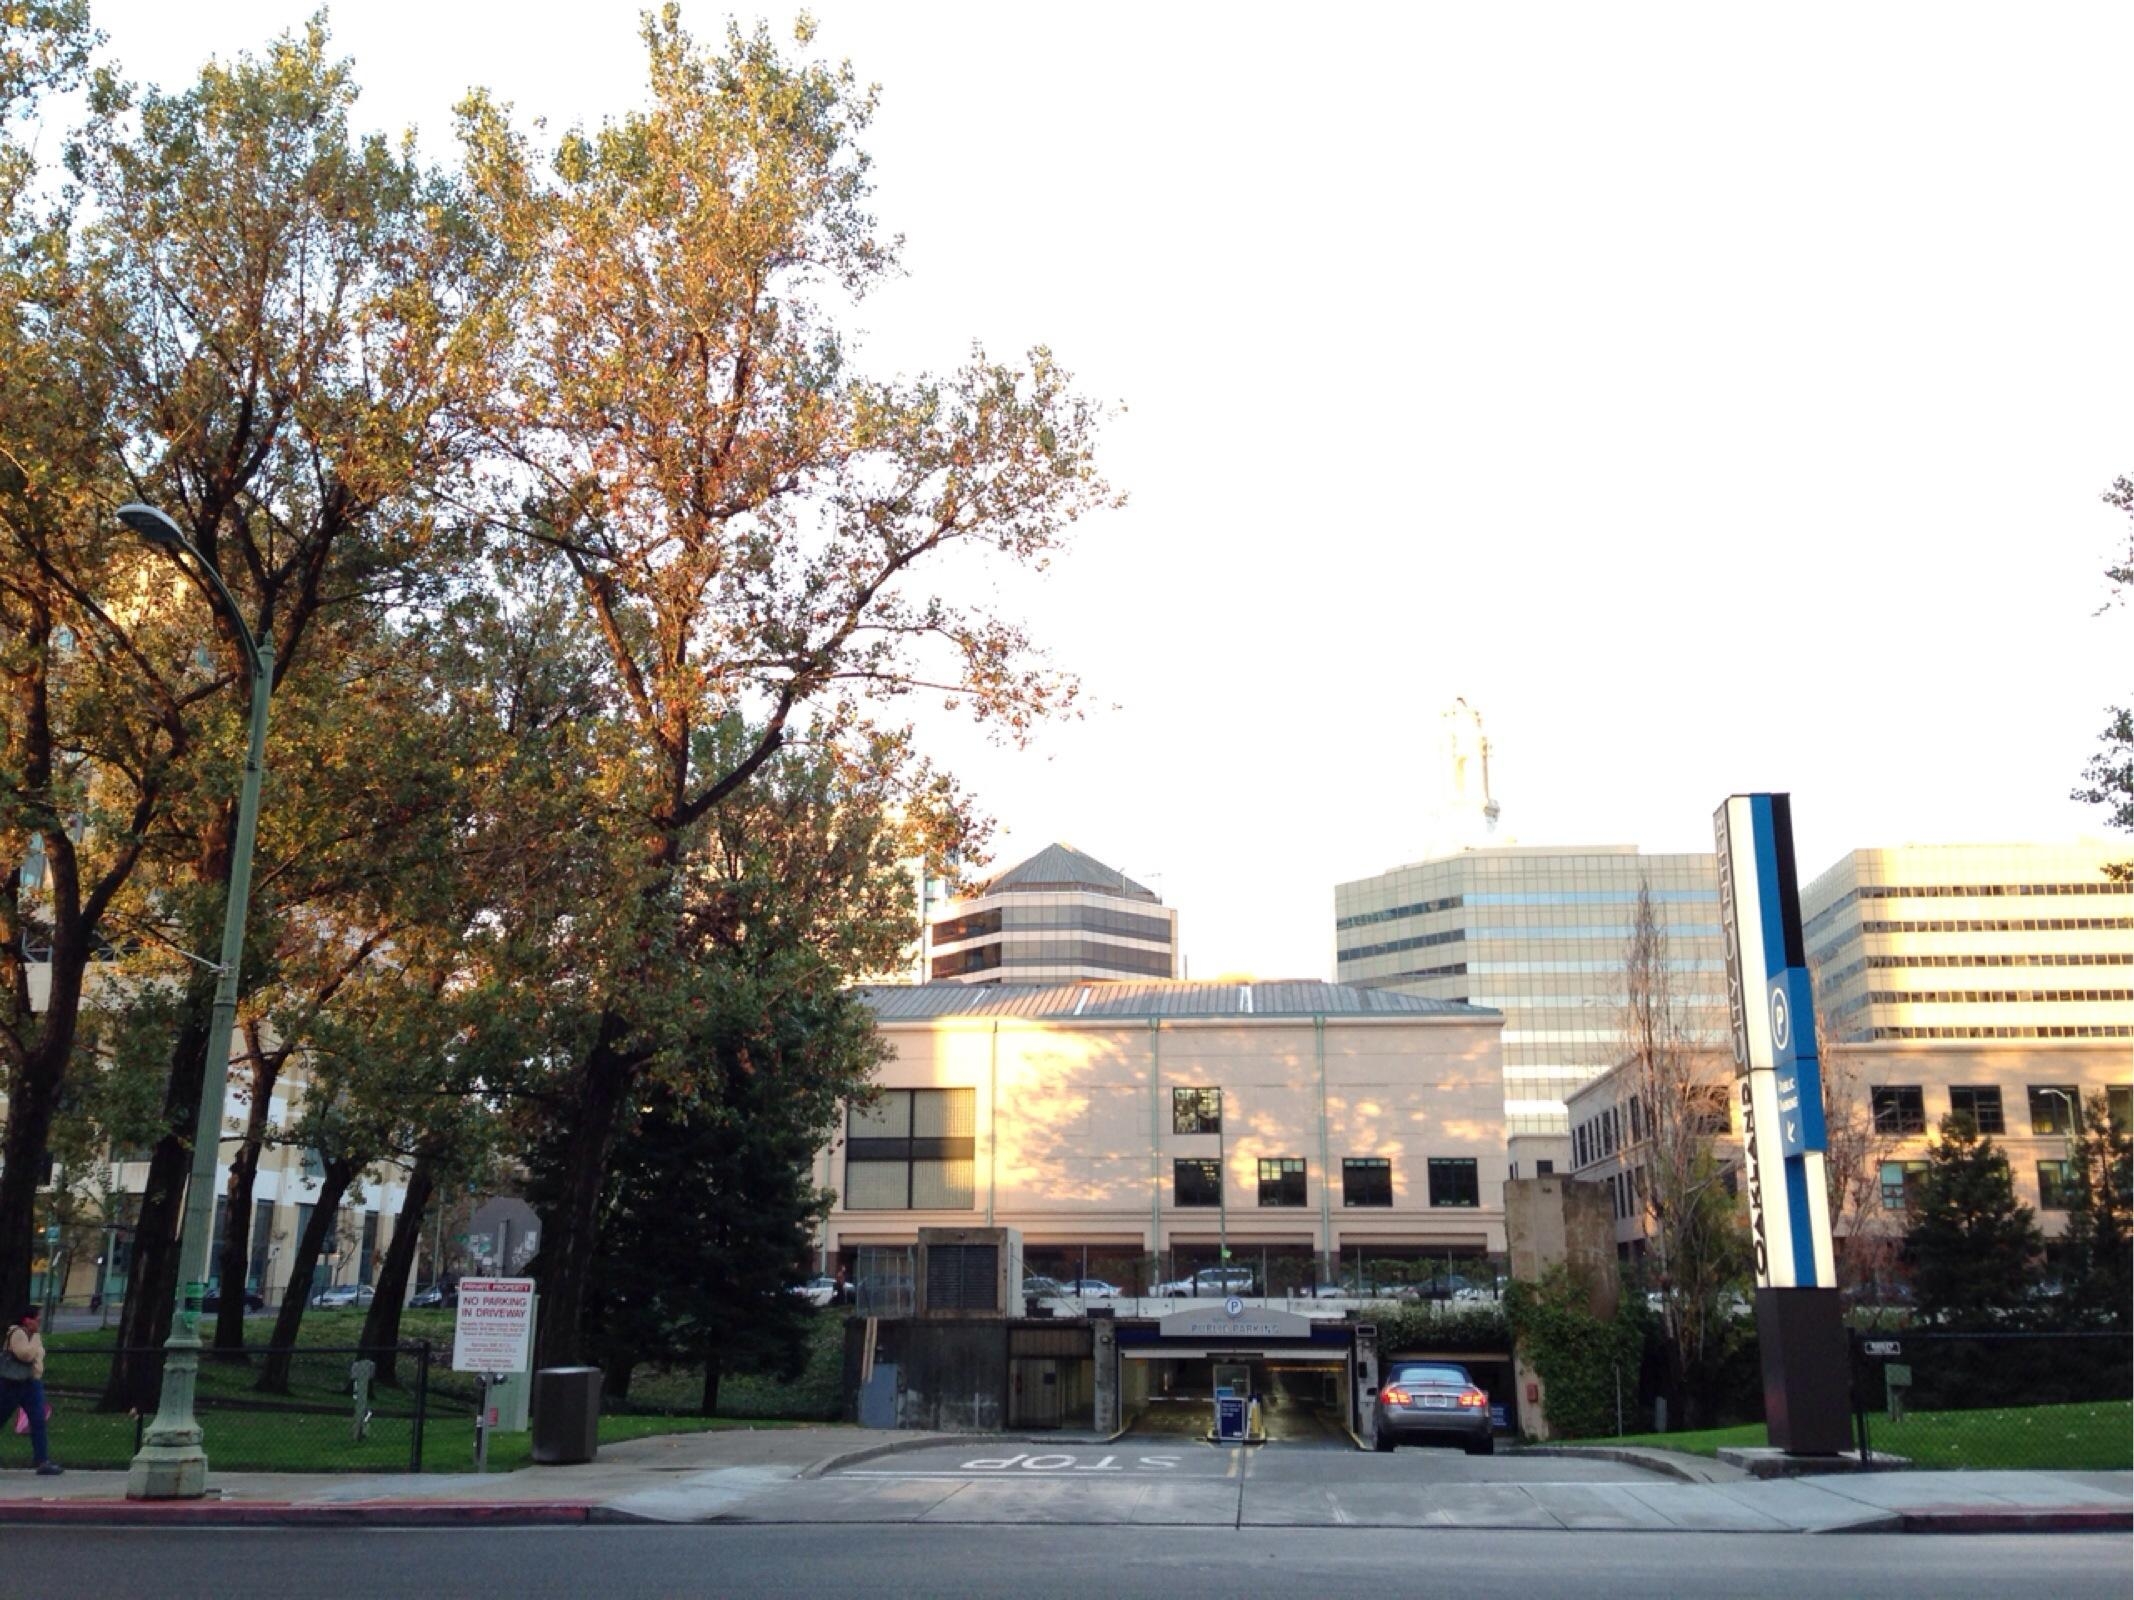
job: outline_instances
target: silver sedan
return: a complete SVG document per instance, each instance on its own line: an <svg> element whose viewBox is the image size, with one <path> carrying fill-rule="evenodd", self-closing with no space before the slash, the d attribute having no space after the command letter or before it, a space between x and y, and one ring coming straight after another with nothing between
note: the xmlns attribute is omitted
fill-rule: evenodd
<svg viewBox="0 0 2134 1600"><path fill-rule="evenodd" d="M1380 1452L1391 1452L1399 1443L1424 1442L1459 1443L1471 1455L1493 1454L1494 1438L1488 1394L1474 1383L1465 1366L1446 1362L1396 1362L1389 1367L1383 1387L1377 1393L1374 1410L1374 1446Z"/></svg>

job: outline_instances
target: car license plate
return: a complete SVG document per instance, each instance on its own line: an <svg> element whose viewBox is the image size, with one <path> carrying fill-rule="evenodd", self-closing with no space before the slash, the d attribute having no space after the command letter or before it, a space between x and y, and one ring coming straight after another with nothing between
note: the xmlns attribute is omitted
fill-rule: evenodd
<svg viewBox="0 0 2134 1600"><path fill-rule="evenodd" d="M1425 1406L1431 1408L1449 1408L1452 1403L1450 1397L1441 1395L1427 1395L1423 1397Z"/></svg>

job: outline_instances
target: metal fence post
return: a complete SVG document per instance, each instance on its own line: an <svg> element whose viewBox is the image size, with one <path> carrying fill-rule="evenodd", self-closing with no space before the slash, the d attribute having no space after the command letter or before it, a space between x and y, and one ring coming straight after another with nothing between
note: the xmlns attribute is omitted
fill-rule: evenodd
<svg viewBox="0 0 2134 1600"><path fill-rule="evenodd" d="M1863 1377L1864 1353L1859 1329L1848 1330L1848 1343L1849 1367L1860 1463L1864 1469L1872 1461Z"/></svg>
<svg viewBox="0 0 2134 1600"><path fill-rule="evenodd" d="M419 1475L422 1471L427 1401L430 1343L426 1339L417 1344L418 1372L410 1452L410 1471Z"/></svg>

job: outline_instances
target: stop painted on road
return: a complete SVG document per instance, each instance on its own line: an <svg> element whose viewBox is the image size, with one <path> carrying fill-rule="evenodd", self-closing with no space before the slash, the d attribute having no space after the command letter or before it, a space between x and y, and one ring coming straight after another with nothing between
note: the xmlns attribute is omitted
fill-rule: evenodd
<svg viewBox="0 0 2134 1600"><path fill-rule="evenodd" d="M960 1470L979 1472L1026 1472L1049 1473L1082 1472L1159 1472L1176 1468L1180 1458L1172 1454L1155 1454L1134 1456L1108 1454L1087 1461L1071 1453L1034 1453L1021 1452L1002 1457L979 1458L963 1462Z"/></svg>

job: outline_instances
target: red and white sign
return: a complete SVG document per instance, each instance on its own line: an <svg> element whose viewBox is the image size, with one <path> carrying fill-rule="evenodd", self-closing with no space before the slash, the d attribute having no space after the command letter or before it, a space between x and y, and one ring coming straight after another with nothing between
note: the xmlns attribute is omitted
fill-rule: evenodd
<svg viewBox="0 0 2134 1600"><path fill-rule="evenodd" d="M527 1278L464 1278L459 1283L453 1370L498 1373L515 1373L527 1370L534 1304L534 1280Z"/></svg>

